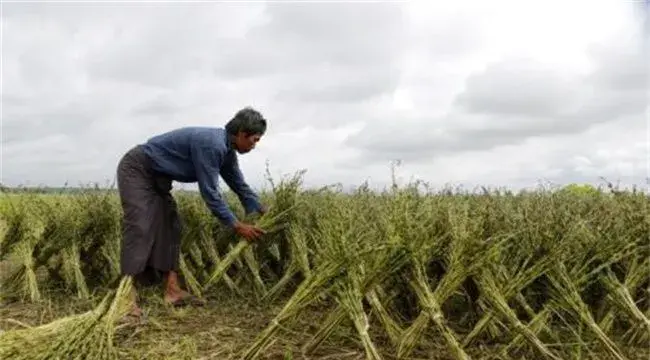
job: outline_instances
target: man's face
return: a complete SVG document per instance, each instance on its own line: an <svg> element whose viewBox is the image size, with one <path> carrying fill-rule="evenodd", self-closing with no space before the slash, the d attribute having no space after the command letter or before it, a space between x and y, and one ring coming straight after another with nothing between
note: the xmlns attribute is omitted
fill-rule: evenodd
<svg viewBox="0 0 650 360"><path fill-rule="evenodd" d="M235 141L236 149L238 153L243 154L247 153L254 149L257 143L261 138L261 134L248 134L243 132L239 132L237 136L235 137Z"/></svg>

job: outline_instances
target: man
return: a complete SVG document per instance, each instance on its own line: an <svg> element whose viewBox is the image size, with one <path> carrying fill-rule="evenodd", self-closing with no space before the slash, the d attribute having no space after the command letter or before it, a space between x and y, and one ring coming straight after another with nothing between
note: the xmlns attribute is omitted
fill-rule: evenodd
<svg viewBox="0 0 650 360"><path fill-rule="evenodd" d="M264 233L262 229L241 222L233 214L220 194L218 184L219 174L237 195L247 213L255 212L264 213L264 208L260 203L258 197L246 183L238 165L237 154L245 154L251 151L266 131L266 121L260 113L249 106L237 112L224 128L200 127L184 127L154 137L144 144L138 145L125 154L118 165L117 176L120 199L124 211L123 222L123 237L121 251L121 274L133 276L136 284L150 282L151 275L163 274L165 282L164 301L169 304L181 305L197 298L181 289L178 278L181 232L176 203L171 193L172 181L185 182L198 182L200 193L211 212L226 226L230 227L240 236L252 240ZM131 315L140 316L141 310L133 293L135 305Z"/></svg>

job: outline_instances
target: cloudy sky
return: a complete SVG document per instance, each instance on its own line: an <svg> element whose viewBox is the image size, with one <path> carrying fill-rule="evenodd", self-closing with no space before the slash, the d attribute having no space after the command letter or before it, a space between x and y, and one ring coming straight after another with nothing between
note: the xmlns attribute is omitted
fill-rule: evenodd
<svg viewBox="0 0 650 360"><path fill-rule="evenodd" d="M2 184L15 185L108 183L114 181L117 161L129 148L159 133L186 125L223 126L239 108L250 105L262 111L271 126L256 151L239 158L246 177L254 187L262 186L267 159L274 177L307 168L305 184L311 186L339 183L350 186L369 181L372 186L384 186L390 179L390 161L401 160L398 174L402 180L421 179L434 185L497 186L516 188L547 182L558 184L573 182L601 183L600 178L647 187L650 174L649 79L647 8L639 1L605 0L537 1L456 1L340 2L277 2L56 3L2 3Z"/></svg>

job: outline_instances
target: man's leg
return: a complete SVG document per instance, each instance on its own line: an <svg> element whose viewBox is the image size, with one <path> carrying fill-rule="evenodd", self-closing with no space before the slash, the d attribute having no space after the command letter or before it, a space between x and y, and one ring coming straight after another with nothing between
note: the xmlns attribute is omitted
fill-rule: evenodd
<svg viewBox="0 0 650 360"><path fill-rule="evenodd" d="M179 277L181 250L180 252L182 234L181 221L178 210L178 206L171 192L171 182L163 178L157 180L159 195L155 201L157 212L154 216L157 220L155 221L156 227L156 240L151 251L150 266L151 266L164 274L164 301L169 304L178 305L183 305L190 302L196 305L201 305L203 302L199 300L188 292L182 289Z"/></svg>
<svg viewBox="0 0 650 360"><path fill-rule="evenodd" d="M180 283L178 279L178 275L176 271L168 271L165 276L165 291L164 298L165 302L173 304L181 300L187 299L192 296L186 291L182 290Z"/></svg>
<svg viewBox="0 0 650 360"><path fill-rule="evenodd" d="M136 289L138 284L146 275L146 266L153 241L151 225L150 207L152 196L156 196L151 190L151 180L144 163L144 158L140 149L132 149L121 159L117 170L118 190L123 211L122 226L123 233L121 246L120 263L122 276L132 276L134 280L134 288L130 294L133 305L131 315L140 316L142 311L138 304L138 295Z"/></svg>

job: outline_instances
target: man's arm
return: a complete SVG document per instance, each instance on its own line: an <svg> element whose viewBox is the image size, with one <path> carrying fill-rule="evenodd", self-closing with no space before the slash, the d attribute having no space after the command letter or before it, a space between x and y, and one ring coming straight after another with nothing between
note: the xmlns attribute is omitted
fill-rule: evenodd
<svg viewBox="0 0 650 360"><path fill-rule="evenodd" d="M192 159L195 165L197 179L200 192L204 200L211 211L223 224L231 228L237 223L237 219L228 207L226 202L219 192L218 181L220 163L224 160L217 150L205 145L197 144L192 147Z"/></svg>
<svg viewBox="0 0 650 360"><path fill-rule="evenodd" d="M258 196L250 187L246 182L239 166L237 158L233 153L233 156L225 160L220 174L226 183L238 197L244 208L247 214L254 212L259 212L263 211L262 205L260 203Z"/></svg>

